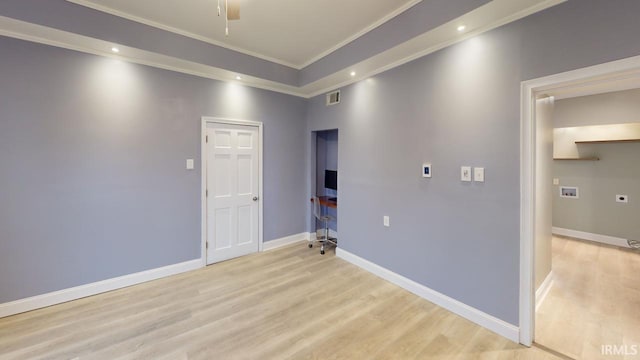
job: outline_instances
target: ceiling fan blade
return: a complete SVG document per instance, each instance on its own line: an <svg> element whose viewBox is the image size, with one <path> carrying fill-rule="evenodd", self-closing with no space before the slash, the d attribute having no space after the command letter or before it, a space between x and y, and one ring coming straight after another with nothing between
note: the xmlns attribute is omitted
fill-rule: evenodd
<svg viewBox="0 0 640 360"><path fill-rule="evenodd" d="M240 0L227 0L227 7L228 5L227 14L228 20L239 20L240 18Z"/></svg>

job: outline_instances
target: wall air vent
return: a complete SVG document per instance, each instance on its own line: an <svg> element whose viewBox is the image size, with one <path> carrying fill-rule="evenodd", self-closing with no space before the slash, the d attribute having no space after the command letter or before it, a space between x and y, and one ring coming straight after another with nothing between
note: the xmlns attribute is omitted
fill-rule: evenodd
<svg viewBox="0 0 640 360"><path fill-rule="evenodd" d="M333 105L340 103L340 90L336 90L338 91L331 92L326 95L326 106Z"/></svg>

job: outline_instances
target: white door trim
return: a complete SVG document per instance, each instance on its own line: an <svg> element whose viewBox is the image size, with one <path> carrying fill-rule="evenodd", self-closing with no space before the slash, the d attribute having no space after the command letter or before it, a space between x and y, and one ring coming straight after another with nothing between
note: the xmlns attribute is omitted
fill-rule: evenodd
<svg viewBox="0 0 640 360"><path fill-rule="evenodd" d="M207 266L207 250L206 246L207 238L207 198L206 194L207 188L207 151L206 134L207 124L212 123L232 125L254 126L258 128L258 143L259 171L259 240L259 252L263 252L263 206L264 202L263 181L263 122L247 120L222 118L207 116L203 116L201 123L201 258L202 266Z"/></svg>
<svg viewBox="0 0 640 360"><path fill-rule="evenodd" d="M534 275L534 255L535 197L535 134L536 130L534 101L536 95L565 87L592 84L611 78L637 77L640 73L640 56L633 57L566 72L521 82L521 133L520 186L521 190L520 201L520 277L519 310L520 343L530 347L534 339L535 302Z"/></svg>

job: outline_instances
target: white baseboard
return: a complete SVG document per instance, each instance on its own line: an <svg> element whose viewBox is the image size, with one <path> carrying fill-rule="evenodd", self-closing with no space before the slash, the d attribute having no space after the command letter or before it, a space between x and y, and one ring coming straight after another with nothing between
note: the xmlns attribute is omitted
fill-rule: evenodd
<svg viewBox="0 0 640 360"><path fill-rule="evenodd" d="M506 338L517 343L519 340L519 328L513 325L465 304L391 271L340 248L336 248L336 256L364 269L390 282L403 288L408 291L471 321Z"/></svg>
<svg viewBox="0 0 640 360"><path fill-rule="evenodd" d="M536 299L536 311L538 310L541 305L551 289L553 285L554 280L553 273L551 270L545 279L536 291L535 295Z"/></svg>
<svg viewBox="0 0 640 360"><path fill-rule="evenodd" d="M106 292L142 283L190 271L197 269L202 267L202 261L199 259L189 261L136 273L79 286L14 301L6 303L0 304L0 318L58 304Z"/></svg>
<svg viewBox="0 0 640 360"><path fill-rule="evenodd" d="M597 234L591 233L568 229L556 227L552 227L552 233L558 235L570 237L585 240L626 248L630 248L626 239L604 235Z"/></svg>
<svg viewBox="0 0 640 360"><path fill-rule="evenodd" d="M268 241L263 244L263 251L267 251L279 248L288 245L298 242L305 241L309 241L309 233L305 232L277 239Z"/></svg>

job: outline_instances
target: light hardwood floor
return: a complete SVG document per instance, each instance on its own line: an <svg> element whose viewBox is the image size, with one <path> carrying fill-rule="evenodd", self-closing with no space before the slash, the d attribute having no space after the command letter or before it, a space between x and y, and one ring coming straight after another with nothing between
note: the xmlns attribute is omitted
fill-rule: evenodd
<svg viewBox="0 0 640 360"><path fill-rule="evenodd" d="M557 359L553 355L536 348L522 347L337 258L332 250L322 257L316 248L308 249L306 242L221 263L196 271L11 317L0 319L0 359L308 359Z"/></svg>
<svg viewBox="0 0 640 360"><path fill-rule="evenodd" d="M536 342L576 359L640 359L640 355L630 356L604 356L601 351L601 345L628 345L629 353L633 352L631 346L636 345L640 351L640 253L599 244L555 236L552 241L552 267L554 275L554 284L536 314Z"/></svg>

